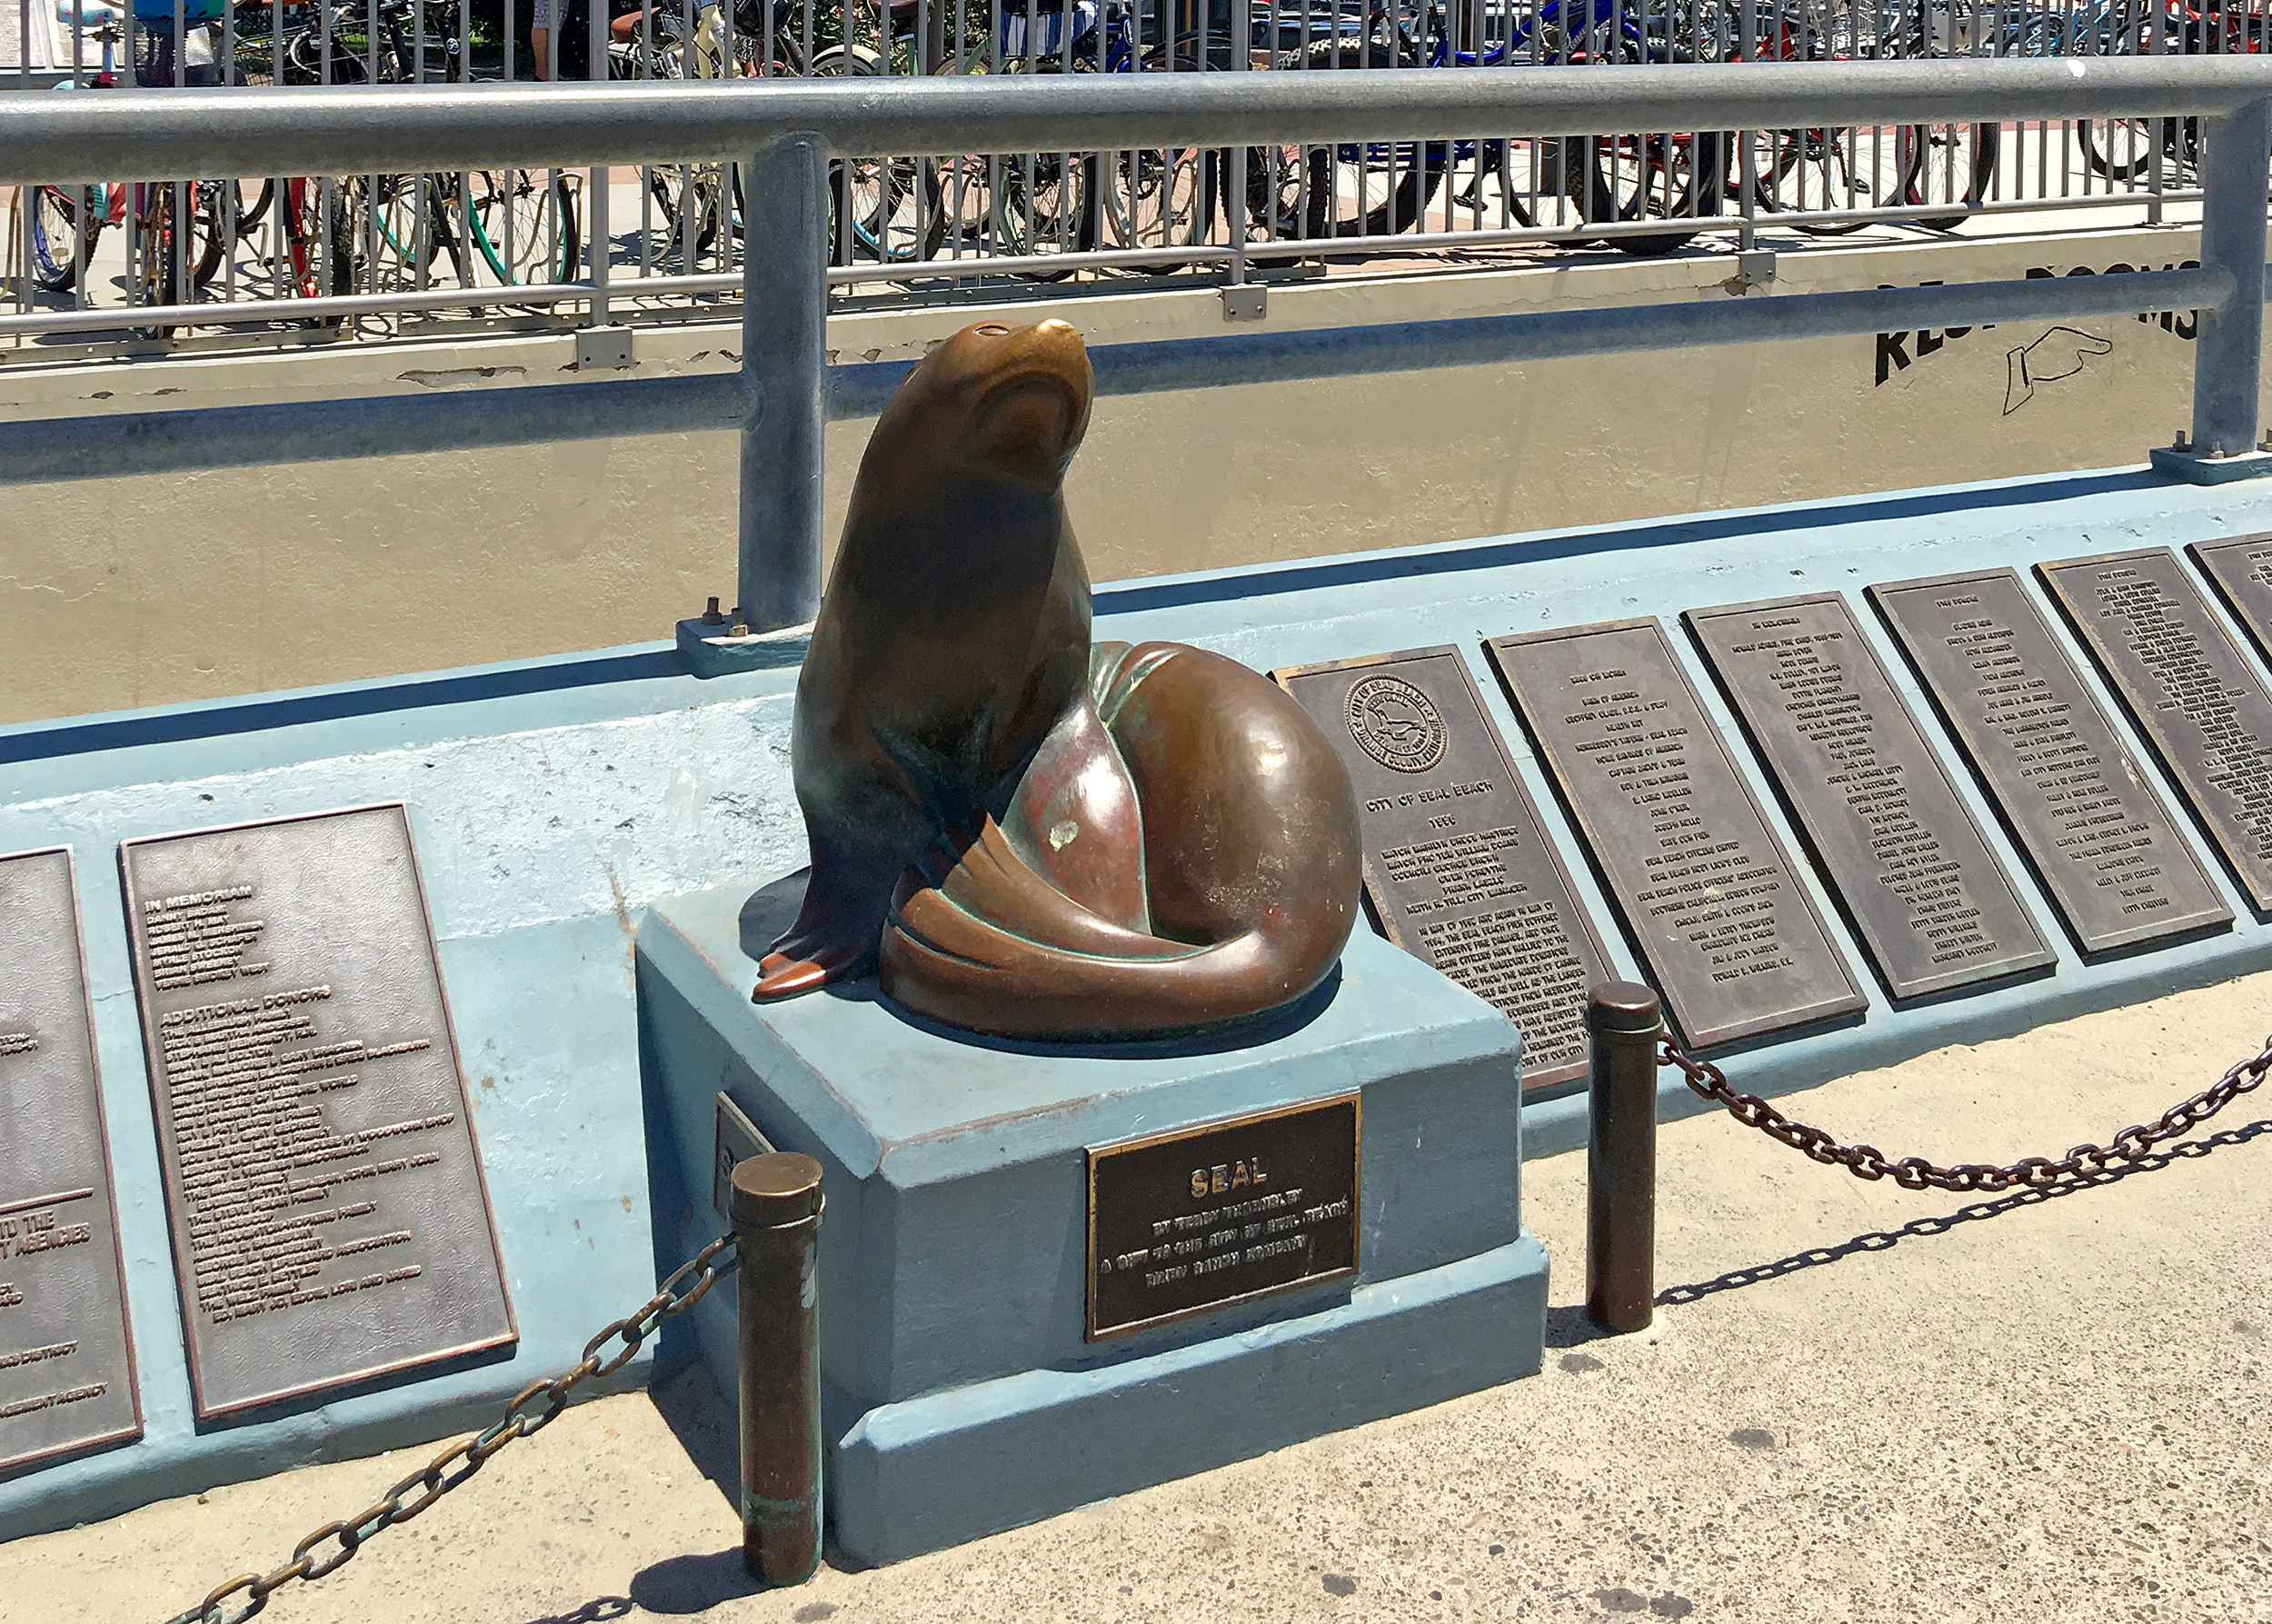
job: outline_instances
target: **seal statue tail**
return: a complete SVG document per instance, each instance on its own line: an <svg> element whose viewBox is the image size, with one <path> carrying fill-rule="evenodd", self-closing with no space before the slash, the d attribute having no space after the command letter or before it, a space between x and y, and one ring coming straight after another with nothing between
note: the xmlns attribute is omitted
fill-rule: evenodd
<svg viewBox="0 0 2272 1624"><path fill-rule="evenodd" d="M1036 848L986 816L972 830L949 831L900 881L882 939L882 991L902 1006L942 1022L1021 1038L1112 1038L1209 1026L1261 1013L1302 996L1330 973L1354 924L1359 876L1356 806L1346 772L1309 716L1273 685L1232 660L1186 646L1101 644L1095 650L1091 692L1141 806L1145 929L1107 918L1061 891L1021 852Z"/></svg>

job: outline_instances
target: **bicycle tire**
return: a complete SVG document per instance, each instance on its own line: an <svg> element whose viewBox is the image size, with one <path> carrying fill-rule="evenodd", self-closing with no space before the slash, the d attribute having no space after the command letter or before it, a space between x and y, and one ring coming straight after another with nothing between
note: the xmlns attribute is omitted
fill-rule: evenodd
<svg viewBox="0 0 2272 1624"><path fill-rule="evenodd" d="M1304 234L1311 238L1385 237L1411 228L1420 222L1448 166L1450 144L1444 142L1350 143L1309 149ZM1419 65L1402 42L1368 38L1350 41L1321 40L1293 55L1308 71L1349 71ZM1348 210L1340 207L1345 181L1353 181L1354 202Z"/></svg>
<svg viewBox="0 0 2272 1624"><path fill-rule="evenodd" d="M75 288L81 264L92 261L94 245L102 223L91 217L94 213L93 188L75 188L70 191L49 185L35 187L30 224L34 283L42 292L65 293Z"/></svg>
<svg viewBox="0 0 2272 1624"><path fill-rule="evenodd" d="M513 169L473 173L475 195L471 214L476 234L471 244L504 287L571 282L581 264L580 222L573 194L562 172Z"/></svg>
<svg viewBox="0 0 2272 1624"><path fill-rule="evenodd" d="M2076 120L2074 129L2086 165L2115 185L2134 183L2148 174L2156 149L2173 150L2177 140L2175 119L2116 119L2108 120ZM2118 151L2132 154L2126 158L2117 157Z"/></svg>
<svg viewBox="0 0 2272 1624"><path fill-rule="evenodd" d="M1569 197L1583 219L1591 224L1629 223L1648 217L1653 207L1663 218L1692 220L1719 214L1726 194L1726 139L1720 132L1681 133L1565 137L1562 142L1562 174ZM1636 256L1657 256L1679 250L1699 234L1700 224L1660 233L1618 234L1603 239L1615 251ZM1627 188L1602 161L1608 155L1622 166L1629 158L1638 166L1639 184ZM1655 185L1651 174L1669 174L1677 160L1685 174L1678 187Z"/></svg>
<svg viewBox="0 0 2272 1624"><path fill-rule="evenodd" d="M1970 210L1988 195L1996 170L2001 126L1987 125L1938 125L1904 126L1913 152L1903 171L1903 199L1909 206L1949 204L1950 213L1918 215L1914 224L1932 229L1950 229L1963 221ZM1968 140L1973 146L1969 157L1941 158L1936 147L1944 144L1952 153L1959 140ZM1962 194L1954 195L1953 181L1963 181Z"/></svg>

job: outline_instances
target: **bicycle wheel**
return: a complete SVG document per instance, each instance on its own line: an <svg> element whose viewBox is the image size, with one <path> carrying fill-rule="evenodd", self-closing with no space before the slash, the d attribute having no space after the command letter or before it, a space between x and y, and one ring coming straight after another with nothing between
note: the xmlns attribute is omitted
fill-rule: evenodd
<svg viewBox="0 0 2272 1624"><path fill-rule="evenodd" d="M1414 228L1437 189L1449 161L1449 143L1352 143L1310 149L1308 160L1305 234L1311 237L1381 237ZM1324 40L1295 56L1310 71L1345 71L1418 65L1400 45L1391 49L1377 40Z"/></svg>
<svg viewBox="0 0 2272 1624"><path fill-rule="evenodd" d="M76 284L81 265L91 261L105 201L95 188L35 187L31 224L33 279L37 288L50 293L69 291Z"/></svg>
<svg viewBox="0 0 2272 1624"><path fill-rule="evenodd" d="M1248 241L1251 244L1300 239L1303 234L1307 162L1303 149L1298 146L1248 147L1245 157L1245 201ZM1290 264L1295 256L1281 254L1257 263ZM1224 201L1225 216L1236 202L1226 195ZM1222 154L1219 167L1227 176L1227 154Z"/></svg>
<svg viewBox="0 0 2272 1624"><path fill-rule="evenodd" d="M2134 183L2148 174L2157 147L2174 148L2177 135L2176 119L2077 120L2073 127L2087 165L2113 184Z"/></svg>
<svg viewBox="0 0 2272 1624"><path fill-rule="evenodd" d="M1099 199L1099 243L1103 247L1133 249L1188 248L1205 244L1211 232L1217 204L1217 152L1197 148L1170 149L1147 148L1101 154L1092 160L1091 191ZM1186 261L1161 261L1141 266L1146 273L1166 274L1188 268Z"/></svg>
<svg viewBox="0 0 2272 1624"><path fill-rule="evenodd" d="M929 257L942 234L936 168L929 162L908 156L864 156L833 161L829 167L832 208L829 258L832 264L911 262ZM886 73L884 60L866 45L839 45L815 54L808 70L811 77L879 76Z"/></svg>
<svg viewBox="0 0 2272 1624"><path fill-rule="evenodd" d="M1561 144L1561 172L1569 194L1582 218L1589 223L1629 222L1653 217L1689 221L1719 214L1725 196L1726 138L1719 132L1681 133L1566 137ZM1642 234L1619 234L1605 240L1617 251L1636 255L1657 255L1675 251L1693 239L1699 228L1692 224L1684 229Z"/></svg>
<svg viewBox="0 0 2272 1624"><path fill-rule="evenodd" d="M473 237L469 245L500 283L508 285L558 284L573 280L581 263L582 247L575 198L564 173L517 169L475 173L471 176Z"/></svg>
<svg viewBox="0 0 2272 1624"><path fill-rule="evenodd" d="M1905 125L1902 139L1908 150L1903 168L1903 201L1910 205L1948 206L1948 213L1920 216L1916 224L1938 229L1948 229L1962 222L1966 213L1988 195L1996 169L1998 127L1986 125Z"/></svg>
<svg viewBox="0 0 2272 1624"><path fill-rule="evenodd" d="M433 175L415 177L399 174L373 176L364 194L371 203L372 285L376 289L405 289L432 284L437 263L445 257L450 262L445 280L457 281L463 266L452 223L452 213L441 186Z"/></svg>
<svg viewBox="0 0 2272 1624"><path fill-rule="evenodd" d="M1896 207L1905 201L1904 171L1910 149L1898 128L1874 126L1759 132L1753 138L1755 172L1765 170L1755 181L1755 196L1763 209L1789 213L1812 213ZM1795 228L1817 235L1846 234L1861 229L1868 221L1794 221Z"/></svg>
<svg viewBox="0 0 2272 1624"><path fill-rule="evenodd" d="M1470 229L1530 228L1537 224L1541 201L1560 198L1560 144L1527 137L1477 141L1470 158L1461 159L1456 150L1444 184L1450 193L1446 224L1456 230L1460 214L1466 214Z"/></svg>
<svg viewBox="0 0 2272 1624"><path fill-rule="evenodd" d="M660 224L653 234L653 251L658 259L697 257L708 253L717 244L725 214L725 180L720 166L713 164L657 165L648 169L648 192Z"/></svg>
<svg viewBox="0 0 2272 1624"><path fill-rule="evenodd" d="M155 183L144 189L137 283L142 302L152 306L188 305L217 272L224 247L219 183ZM187 324L159 322L135 326L137 336L168 339Z"/></svg>

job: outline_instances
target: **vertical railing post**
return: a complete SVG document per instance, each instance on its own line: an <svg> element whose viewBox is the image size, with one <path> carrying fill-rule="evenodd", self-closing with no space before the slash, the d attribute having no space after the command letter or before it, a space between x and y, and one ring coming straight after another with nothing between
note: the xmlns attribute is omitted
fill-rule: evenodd
<svg viewBox="0 0 2272 1624"><path fill-rule="evenodd" d="M1619 981L1596 985L1588 993L1587 1019L1592 1048L1589 1168L1587 1314L1598 1326L1619 1334L1646 1329L1653 1318L1653 1254L1656 1141L1656 1052L1662 1022L1658 995L1644 985Z"/></svg>
<svg viewBox="0 0 2272 1624"><path fill-rule="evenodd" d="M2203 204L2200 257L2203 267L2227 269L2234 278L2233 292L2224 308L2198 313L2192 437L2195 453L2213 457L2250 453L2257 446L2266 260L2267 164L2272 163L2272 99L2258 99L2219 117L2204 120Z"/></svg>
<svg viewBox="0 0 2272 1624"><path fill-rule="evenodd" d="M812 621L821 593L822 455L826 378L827 251L830 211L825 154L818 135L796 133L756 152L745 170L744 296L741 373L746 409L740 450L738 599L741 623L762 633Z"/></svg>
<svg viewBox="0 0 2272 1624"><path fill-rule="evenodd" d="M822 1168L812 1157L774 1151L738 1161L732 1174L732 1216L740 1254L738 1375L743 1561L752 1576L769 1585L791 1585L810 1579L819 1563L822 1529L822 1447L816 1280L818 1230L822 1211Z"/></svg>

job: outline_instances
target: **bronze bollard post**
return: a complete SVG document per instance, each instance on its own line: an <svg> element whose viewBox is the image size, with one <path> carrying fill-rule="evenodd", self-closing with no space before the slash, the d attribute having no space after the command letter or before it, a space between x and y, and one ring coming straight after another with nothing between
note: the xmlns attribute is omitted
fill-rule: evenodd
<svg viewBox="0 0 2272 1624"><path fill-rule="evenodd" d="M732 1215L740 1251L738 1371L743 1555L750 1574L769 1585L792 1585L809 1579L820 1562L822 1456L817 1301L817 1235L822 1207L821 1165L810 1156L776 1151L737 1162L732 1178Z"/></svg>
<svg viewBox="0 0 2272 1624"><path fill-rule="evenodd" d="M1612 1332L1629 1332L1648 1328L1653 1317L1653 1249L1656 1141L1656 1050L1662 1022L1658 995L1645 985L1619 981L1596 985L1589 991L1586 1014L1591 1041L1590 1132L1589 1144L1588 1314L1595 1323Z"/></svg>

